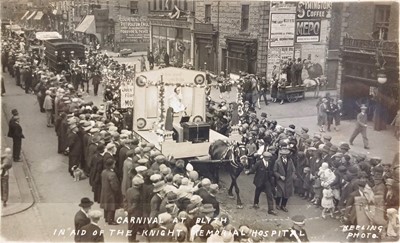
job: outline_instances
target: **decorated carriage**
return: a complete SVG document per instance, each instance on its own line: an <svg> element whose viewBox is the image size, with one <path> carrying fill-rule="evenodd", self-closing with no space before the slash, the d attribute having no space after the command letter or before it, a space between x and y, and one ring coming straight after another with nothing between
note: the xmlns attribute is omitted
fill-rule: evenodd
<svg viewBox="0 0 400 243"><path fill-rule="evenodd" d="M171 155L177 158L201 158L209 155L209 148L213 141L235 139L233 135L230 139L210 129L210 125L205 122L206 110L206 91L207 85L204 72L183 69L172 67L167 68L139 73L136 77L134 88L134 100L135 108L133 114L133 131L142 139L153 144L165 155ZM169 101L170 97L174 95L174 91L176 87L180 87L182 94L181 101L185 107L184 111L171 113L169 110L170 106ZM170 115L172 116L168 122Z"/></svg>

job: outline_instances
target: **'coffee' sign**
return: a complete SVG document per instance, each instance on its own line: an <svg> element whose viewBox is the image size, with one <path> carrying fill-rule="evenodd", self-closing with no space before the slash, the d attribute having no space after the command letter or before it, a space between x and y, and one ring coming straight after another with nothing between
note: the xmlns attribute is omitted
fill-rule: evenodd
<svg viewBox="0 0 400 243"><path fill-rule="evenodd" d="M297 13L296 15L297 19L324 19L331 18L332 2L299 2L297 6Z"/></svg>
<svg viewBox="0 0 400 243"><path fill-rule="evenodd" d="M321 25L321 21L319 20L306 20L302 21L296 21L296 43L315 42L319 42L320 40Z"/></svg>

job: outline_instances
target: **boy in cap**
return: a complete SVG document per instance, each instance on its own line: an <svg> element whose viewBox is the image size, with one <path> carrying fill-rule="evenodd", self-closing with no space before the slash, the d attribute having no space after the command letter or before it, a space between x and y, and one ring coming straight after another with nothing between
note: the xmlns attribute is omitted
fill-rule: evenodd
<svg viewBox="0 0 400 243"><path fill-rule="evenodd" d="M293 225L284 236L276 240L276 242L309 242L309 240L306 231L304 230L305 222L305 216L301 215L296 215L291 218Z"/></svg>
<svg viewBox="0 0 400 243"><path fill-rule="evenodd" d="M353 146L353 142L356 137L361 133L363 139L364 147L365 149L369 149L368 142L367 133L367 117L366 110L367 108L364 104L360 106L361 111L357 116L357 120L355 128L352 135L351 136L349 141L351 146L352 144Z"/></svg>

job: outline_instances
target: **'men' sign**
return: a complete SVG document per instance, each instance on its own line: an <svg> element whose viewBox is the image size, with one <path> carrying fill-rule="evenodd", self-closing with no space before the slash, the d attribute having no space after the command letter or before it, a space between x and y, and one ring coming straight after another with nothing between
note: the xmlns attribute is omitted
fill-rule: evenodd
<svg viewBox="0 0 400 243"><path fill-rule="evenodd" d="M121 101L121 108L133 108L134 104L134 86L132 85L124 85L120 87L121 97L120 95Z"/></svg>
<svg viewBox="0 0 400 243"><path fill-rule="evenodd" d="M296 43L313 42L319 42L320 40L321 24L321 20L304 20L300 21L296 21Z"/></svg>

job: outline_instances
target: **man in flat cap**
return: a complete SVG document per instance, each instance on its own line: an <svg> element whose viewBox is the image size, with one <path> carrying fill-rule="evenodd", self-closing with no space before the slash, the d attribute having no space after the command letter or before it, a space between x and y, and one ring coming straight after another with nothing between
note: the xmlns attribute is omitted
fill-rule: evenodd
<svg viewBox="0 0 400 243"><path fill-rule="evenodd" d="M305 224L305 216L301 215L296 215L291 218L293 225L285 234L284 236L277 239L276 242L309 242L309 240L306 232L304 228Z"/></svg>
<svg viewBox="0 0 400 243"><path fill-rule="evenodd" d="M79 234L77 238L76 242L104 242L104 236L103 232L99 226L98 227L98 223L103 215L101 211L97 210L93 210L88 213L88 215L90 219L90 223L82 227L81 230L82 234Z"/></svg>
<svg viewBox="0 0 400 243"><path fill-rule="evenodd" d="M133 217L142 217L143 205L142 203L143 199L141 190L141 186L144 184L144 180L140 177L134 177L132 180L132 187L129 188L126 192L126 200L127 204L128 218L131 219ZM138 242L136 239L137 232L139 231L140 225L135 223L132 223L130 219L129 221L128 226L128 230L132 230L132 234L128 237L128 241L131 242Z"/></svg>
<svg viewBox="0 0 400 243"><path fill-rule="evenodd" d="M259 207L259 198L262 192L266 193L268 205L268 214L277 215L273 208L273 192L275 183L274 178L274 164L272 160L272 154L268 152L264 152L257 160L254 166L250 170L245 172L247 174L251 174L255 173L253 183L256 187L255 192L253 208L258 209Z"/></svg>
<svg viewBox="0 0 400 243"><path fill-rule="evenodd" d="M369 149L367 134L367 113L366 115L367 106L365 106L364 104L360 107L361 111L357 116L357 120L355 128L352 135L351 136L349 141L351 146L352 144L353 146L353 142L356 137L361 133L363 139L364 147L365 149Z"/></svg>

